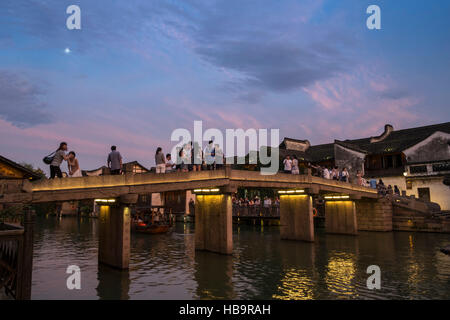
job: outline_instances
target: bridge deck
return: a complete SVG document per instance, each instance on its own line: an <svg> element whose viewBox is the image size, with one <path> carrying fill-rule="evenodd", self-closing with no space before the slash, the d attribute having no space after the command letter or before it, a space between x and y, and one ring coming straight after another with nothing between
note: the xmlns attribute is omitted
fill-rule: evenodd
<svg viewBox="0 0 450 320"><path fill-rule="evenodd" d="M344 182L329 180L308 175L296 175L280 173L273 175L262 175L256 171L233 170L226 168L222 170L191 172L176 172L163 174L149 173L122 175L111 175L47 180L43 180L32 183L29 192L6 194L0 199L0 203L25 202L33 203L57 201L65 201L100 198L112 198L131 193L153 193L170 191L189 190L198 188L227 187L234 191L237 187L258 188L298 188L305 189L311 193L340 193L358 197L377 198L377 191L373 189L359 186Z"/></svg>

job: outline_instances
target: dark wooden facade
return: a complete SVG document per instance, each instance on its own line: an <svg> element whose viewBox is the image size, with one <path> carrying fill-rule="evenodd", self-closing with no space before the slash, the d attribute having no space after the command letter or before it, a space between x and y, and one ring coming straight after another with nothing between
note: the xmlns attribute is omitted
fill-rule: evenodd
<svg viewBox="0 0 450 320"><path fill-rule="evenodd" d="M29 300L31 297L32 271L33 259L33 239L34 217L34 212L27 210L24 217L23 227L19 227L7 224L0 224L0 290L4 290L7 296L19 300Z"/></svg>

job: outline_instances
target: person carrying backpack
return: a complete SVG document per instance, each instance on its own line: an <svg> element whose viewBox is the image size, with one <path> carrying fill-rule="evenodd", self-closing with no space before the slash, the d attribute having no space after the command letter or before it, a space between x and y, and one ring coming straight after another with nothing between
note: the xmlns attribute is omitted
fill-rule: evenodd
<svg viewBox="0 0 450 320"><path fill-rule="evenodd" d="M54 154L54 155L50 163L50 179L54 179L55 177L62 178L62 172L60 168L61 163L65 160L67 161L69 156L65 154L67 150L68 150L66 142L61 142L59 147Z"/></svg>

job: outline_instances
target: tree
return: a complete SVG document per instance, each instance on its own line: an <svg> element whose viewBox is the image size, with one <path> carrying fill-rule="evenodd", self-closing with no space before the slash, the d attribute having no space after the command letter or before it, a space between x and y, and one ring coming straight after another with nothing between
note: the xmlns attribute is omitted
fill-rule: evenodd
<svg viewBox="0 0 450 320"><path fill-rule="evenodd" d="M31 164L27 163L20 163L20 165L31 171L32 171L37 174L42 178L46 178L46 174L45 173L41 168L33 168L35 167Z"/></svg>

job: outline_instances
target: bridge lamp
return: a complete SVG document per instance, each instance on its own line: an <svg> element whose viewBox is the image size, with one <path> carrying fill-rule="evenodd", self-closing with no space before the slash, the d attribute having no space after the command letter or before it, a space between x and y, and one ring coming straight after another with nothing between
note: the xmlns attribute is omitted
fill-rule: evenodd
<svg viewBox="0 0 450 320"><path fill-rule="evenodd" d="M95 199L95 202L98 203L105 204L109 203L109 204L117 202L116 201L116 199Z"/></svg>
<svg viewBox="0 0 450 320"><path fill-rule="evenodd" d="M204 195L211 194L217 194L221 191L220 190L219 188L204 188L200 189L195 189L194 188L193 193L198 194L206 194Z"/></svg>
<svg viewBox="0 0 450 320"><path fill-rule="evenodd" d="M334 196L325 196L324 198L328 200L335 200L348 199L351 197L348 195L338 195Z"/></svg>
<svg viewBox="0 0 450 320"><path fill-rule="evenodd" d="M305 192L305 190L301 189L295 189L291 190L279 190L278 193L281 194L301 194Z"/></svg>

